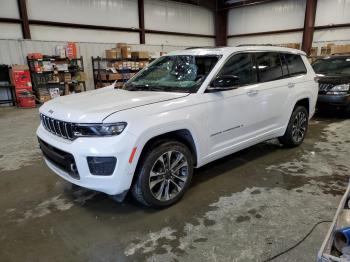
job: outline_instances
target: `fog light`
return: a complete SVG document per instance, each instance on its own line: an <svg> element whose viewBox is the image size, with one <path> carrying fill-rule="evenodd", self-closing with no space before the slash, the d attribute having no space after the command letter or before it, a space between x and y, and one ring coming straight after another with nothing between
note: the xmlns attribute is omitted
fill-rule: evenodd
<svg viewBox="0 0 350 262"><path fill-rule="evenodd" d="M114 157L87 157L87 160L89 168L91 174L98 176L107 176L112 175L116 165L117 159Z"/></svg>

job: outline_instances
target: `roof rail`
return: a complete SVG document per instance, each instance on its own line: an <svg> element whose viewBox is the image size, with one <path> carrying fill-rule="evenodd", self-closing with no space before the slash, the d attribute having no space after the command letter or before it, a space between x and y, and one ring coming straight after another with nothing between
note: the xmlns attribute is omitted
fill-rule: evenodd
<svg viewBox="0 0 350 262"><path fill-rule="evenodd" d="M209 46L203 46L201 47L189 47L185 48L185 50L198 49L212 49L219 48L221 47Z"/></svg>
<svg viewBox="0 0 350 262"><path fill-rule="evenodd" d="M272 44L241 44L236 46L237 47L252 46L276 46Z"/></svg>

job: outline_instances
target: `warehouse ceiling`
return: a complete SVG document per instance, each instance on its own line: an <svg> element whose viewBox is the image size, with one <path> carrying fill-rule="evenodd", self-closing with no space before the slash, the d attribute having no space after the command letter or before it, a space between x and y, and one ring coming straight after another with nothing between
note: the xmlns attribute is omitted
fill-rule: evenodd
<svg viewBox="0 0 350 262"><path fill-rule="evenodd" d="M173 1L202 6L212 10L223 9L228 9L249 5L259 4L267 2L275 1L277 0L171 0Z"/></svg>

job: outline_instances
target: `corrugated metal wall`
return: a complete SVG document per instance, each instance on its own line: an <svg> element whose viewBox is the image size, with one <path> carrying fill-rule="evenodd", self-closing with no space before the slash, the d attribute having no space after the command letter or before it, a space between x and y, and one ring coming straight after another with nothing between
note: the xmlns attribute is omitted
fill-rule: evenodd
<svg viewBox="0 0 350 262"><path fill-rule="evenodd" d="M27 4L28 15L29 19L36 20L60 22L130 28L139 28L137 0L29 0ZM192 33L210 35L214 35L214 16L212 12L205 8L197 6L169 1L151 0L145 0L145 25L147 29L185 33ZM136 32L119 32L61 27L30 25L30 28L32 40L57 41L96 42L100 43L119 42L125 42L135 44L139 43L139 34ZM157 34L146 34L146 43L160 45L214 45L214 39L206 37L196 37L180 36ZM22 33L20 25L5 23L0 23L0 39L22 39ZM19 18L17 4L17 0L7 0L5 1L0 1L0 17L11 18Z"/></svg>
<svg viewBox="0 0 350 262"><path fill-rule="evenodd" d="M251 33L298 28L303 28L306 4L306 0L285 0L283 1L275 1L268 3L234 9L230 10L228 22L228 35ZM337 24L350 23L350 0L318 0L315 24L317 26L322 26L332 24ZM228 44L232 46L240 44L264 44L269 43L273 44L294 43L302 43L302 32L297 32L293 33L286 33L269 35L238 37L228 38ZM324 44L330 42L338 44L350 43L350 28L336 28L338 29L317 30L314 34L314 41L313 46L324 46Z"/></svg>
<svg viewBox="0 0 350 262"><path fill-rule="evenodd" d="M55 46L65 44L67 43L65 42L22 40L0 40L0 64L26 64L26 56L28 53L39 52L48 55L53 55L54 53ZM99 43L77 42L78 51L78 55L83 56L85 69L86 74L88 78L87 83L87 89L90 90L94 89L91 56L105 56L105 50L115 47L116 43ZM167 52L175 50L183 49L187 46L157 45L143 45L136 44L132 45L132 50L148 51L158 56L160 51L164 51Z"/></svg>
<svg viewBox="0 0 350 262"><path fill-rule="evenodd" d="M283 1L275 1L262 4L238 8L230 10L228 20L228 34L230 35L261 32L298 28L302 28L304 24L304 20L306 4L306 0L285 0ZM302 42L302 32L295 32L297 33L292 33L272 35L237 37L228 39L229 45L234 46L238 44L264 44L269 43L276 44Z"/></svg>

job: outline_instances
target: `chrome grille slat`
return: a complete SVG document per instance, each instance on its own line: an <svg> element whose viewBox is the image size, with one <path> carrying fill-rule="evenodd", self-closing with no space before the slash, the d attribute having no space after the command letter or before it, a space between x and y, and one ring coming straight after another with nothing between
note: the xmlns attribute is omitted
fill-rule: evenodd
<svg viewBox="0 0 350 262"><path fill-rule="evenodd" d="M60 121L53 118L51 118L42 114L40 114L41 121L44 128L50 132L58 136L63 138L72 140L75 138L73 134L73 124L68 122Z"/></svg>
<svg viewBox="0 0 350 262"><path fill-rule="evenodd" d="M52 129L55 134L58 135L57 131L56 130L55 124L55 120L51 118L50 120L52 125Z"/></svg>
<svg viewBox="0 0 350 262"><path fill-rule="evenodd" d="M319 83L319 91L322 92L326 92L330 90L331 88L335 86L335 84L327 83Z"/></svg>

